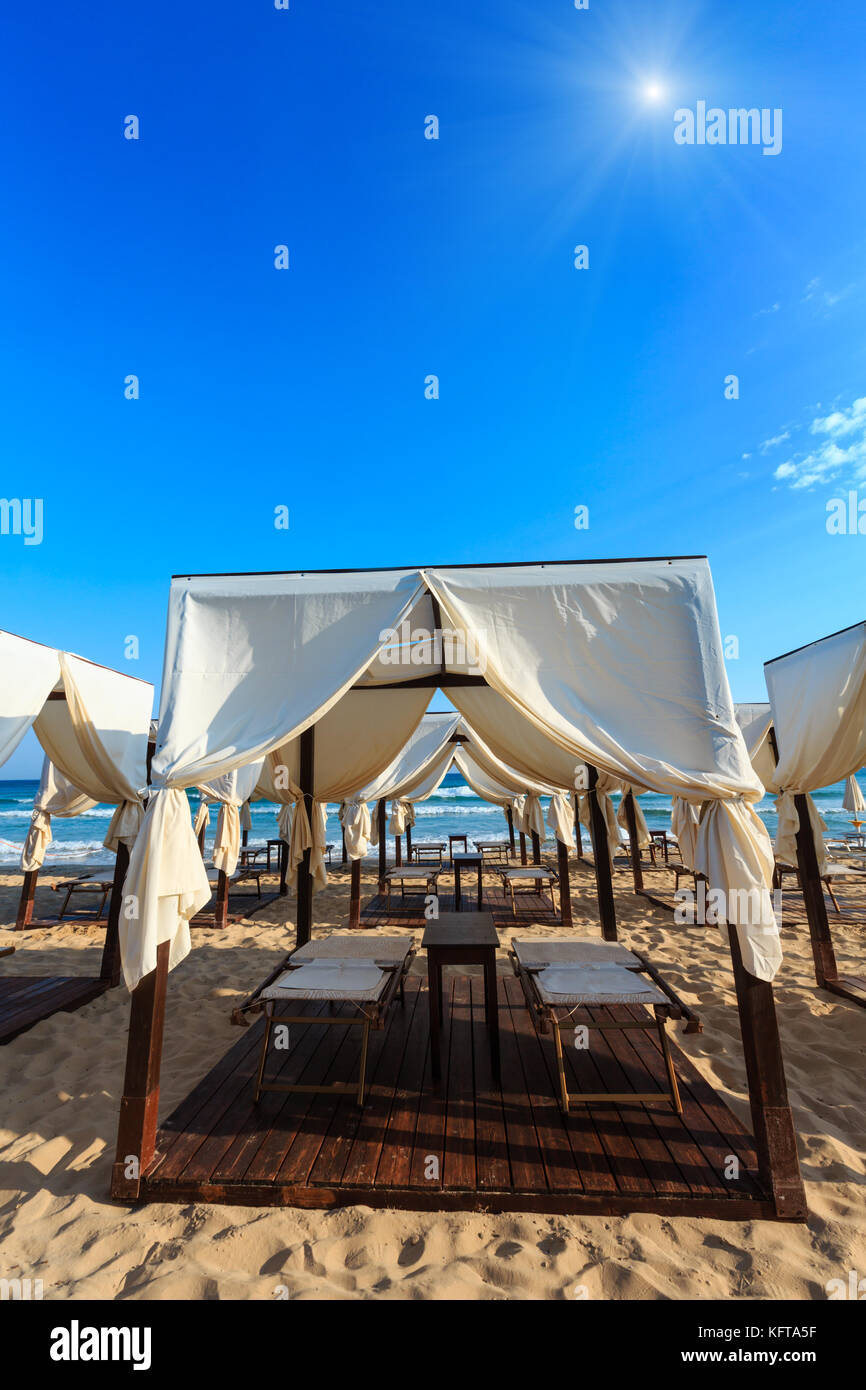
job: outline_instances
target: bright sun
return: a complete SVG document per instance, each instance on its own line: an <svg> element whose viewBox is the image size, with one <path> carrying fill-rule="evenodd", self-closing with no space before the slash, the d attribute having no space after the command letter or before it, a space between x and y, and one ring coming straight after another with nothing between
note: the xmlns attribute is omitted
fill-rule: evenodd
<svg viewBox="0 0 866 1390"><path fill-rule="evenodd" d="M658 81L652 81L645 84L643 90L644 99L650 102L657 102L664 96L664 88Z"/></svg>

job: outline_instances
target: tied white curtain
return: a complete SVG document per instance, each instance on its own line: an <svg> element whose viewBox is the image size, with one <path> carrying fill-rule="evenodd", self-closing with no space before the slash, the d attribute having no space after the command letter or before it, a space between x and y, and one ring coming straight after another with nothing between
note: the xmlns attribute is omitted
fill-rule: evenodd
<svg viewBox="0 0 866 1390"><path fill-rule="evenodd" d="M193 828L197 839L203 830L209 826L210 814L210 803L203 794L202 796L194 818Z"/></svg>
<svg viewBox="0 0 866 1390"><path fill-rule="evenodd" d="M527 793L523 803L522 828L528 836L534 832L542 842L546 835L543 810L538 795L534 793Z"/></svg>
<svg viewBox="0 0 866 1390"><path fill-rule="evenodd" d="M703 559L423 571L426 581L449 624L466 645L485 650L485 678L491 689L443 686L445 695L511 766L550 778L552 770L546 746L554 743L573 764L582 760L622 783L692 800L731 803L732 814L705 816L698 833L707 839L703 856L728 877L711 885L728 897L732 890L756 890L758 922L736 924L745 968L760 978L771 979L782 956L773 912L766 829L744 809L763 795L734 715L708 564ZM499 696L521 719L516 725L490 704L489 695ZM551 779L562 787L566 780L558 769ZM741 852L743 839L754 840L747 855Z"/></svg>
<svg viewBox="0 0 866 1390"><path fill-rule="evenodd" d="M248 832L252 829L252 820L249 799L242 804L240 809L239 816L241 830Z"/></svg>
<svg viewBox="0 0 866 1390"><path fill-rule="evenodd" d="M220 776L199 787L204 803L218 804L219 809L212 858L213 866L231 876L236 870L241 848L241 814L262 774L263 760L259 760Z"/></svg>
<svg viewBox="0 0 866 1390"><path fill-rule="evenodd" d="M798 862L797 858L796 837L800 827L800 817L797 809L794 792L783 792L774 800L778 816L775 849L776 857L780 863L796 867ZM823 834L827 827L812 799L811 795L804 793L805 800L815 846L819 874L824 875L827 871L826 849Z"/></svg>
<svg viewBox="0 0 866 1390"><path fill-rule="evenodd" d="M116 805L103 842L115 854L121 841L131 848L141 826L146 792L146 754L153 694L153 686L66 653L57 653L65 700L47 701L33 726L48 757L65 778L93 801Z"/></svg>
<svg viewBox="0 0 866 1390"><path fill-rule="evenodd" d="M628 820L626 804L626 797L632 793L638 845L640 849L648 848L650 841L650 834L643 810L638 799L639 793L632 787L624 785L620 802L616 812L617 823L623 829L628 830Z"/></svg>
<svg viewBox="0 0 866 1390"><path fill-rule="evenodd" d="M611 793L617 790L619 785L616 779L599 770L595 790L597 801L605 826L608 853L612 866L614 858L622 843L617 814L611 799ZM591 814L588 788L582 791L579 787L575 793L578 799L578 812L580 822L591 836ZM577 779L583 783L586 779L582 776Z"/></svg>
<svg viewBox="0 0 866 1390"><path fill-rule="evenodd" d="M678 843L683 864L694 872L696 866L697 844L700 819L699 807L678 797L673 799L672 807L671 830Z"/></svg>
<svg viewBox="0 0 866 1390"><path fill-rule="evenodd" d="M281 806L277 813L277 819L279 834L279 838L289 844L291 840L291 835L294 811L294 803L290 802Z"/></svg>
<svg viewBox="0 0 866 1390"><path fill-rule="evenodd" d="M125 887L130 914L121 916L121 952L125 982L131 991L156 965L158 947L168 941L170 965L176 965L190 951L189 918L209 900L210 888L192 828L184 791L263 758L324 720L364 672L420 596L423 586L416 570L379 573L223 576L174 579L171 587L158 744L152 767L152 789L142 830L133 850ZM299 803L293 819L290 853L297 865L299 845L314 833ZM339 793L315 787L322 800L340 800L351 788ZM352 702L388 695L362 693L352 695ZM382 750L373 749L374 772ZM321 802L313 827L324 818Z"/></svg>
<svg viewBox="0 0 866 1390"><path fill-rule="evenodd" d="M354 799L345 802L340 817L345 836L347 857L351 860L363 859L368 852L373 832L371 811L366 801Z"/></svg>
<svg viewBox="0 0 866 1390"><path fill-rule="evenodd" d="M547 823L557 840L567 846L574 846L574 807L568 794L557 792L551 796L547 814Z"/></svg>
<svg viewBox="0 0 866 1390"><path fill-rule="evenodd" d="M21 867L24 872L36 871L42 866L48 846L52 840L51 816L71 818L95 807L97 803L82 793L54 767L50 760L46 757L43 762L40 784L34 802L34 807L21 858Z"/></svg>
<svg viewBox="0 0 866 1390"><path fill-rule="evenodd" d="M389 833L394 836L402 836L408 827L415 826L415 811L412 802L403 799L392 802L391 814L389 824Z"/></svg>

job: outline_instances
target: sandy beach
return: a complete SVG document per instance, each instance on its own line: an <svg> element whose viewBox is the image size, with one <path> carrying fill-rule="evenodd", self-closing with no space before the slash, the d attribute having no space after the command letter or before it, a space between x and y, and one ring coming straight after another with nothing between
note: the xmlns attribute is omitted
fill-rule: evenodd
<svg viewBox="0 0 866 1390"><path fill-rule="evenodd" d="M353 1207L330 1212L195 1205L120 1206L107 1199L125 1054L129 1003L122 986L72 1014L58 1013L0 1049L0 1236L3 1276L42 1279L45 1299L489 1299L826 1299L828 1281L866 1270L866 1123L862 1103L866 1013L815 988L807 931L783 930L784 963L774 987L810 1217L807 1225L634 1216L586 1218L473 1213L421 1213ZM294 895L223 931L196 931L191 954L169 978L160 1114L165 1116L238 1037L229 1012L273 967L293 942ZM676 928L670 913L631 893L627 871L615 875L620 939L648 953L683 999L700 1008L705 1032L686 1036L677 1025L676 1042L746 1125L749 1113L728 947L715 927ZM97 974L103 933L82 925L12 932L21 876L7 873L0 878L0 943L18 948L0 967L18 974ZM840 970L863 970L866 889L845 887L843 906L859 906L860 925L831 918ZM346 925L348 881L338 870L315 901L315 931L322 934ZM580 864L571 875L576 930L598 933L592 870ZM372 873L364 873L364 897L375 891ZM545 936L559 934L546 924L532 929Z"/></svg>

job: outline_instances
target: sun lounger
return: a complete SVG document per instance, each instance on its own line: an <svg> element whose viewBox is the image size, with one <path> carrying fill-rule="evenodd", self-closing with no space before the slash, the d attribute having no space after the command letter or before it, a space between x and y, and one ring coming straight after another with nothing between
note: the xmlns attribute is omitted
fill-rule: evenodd
<svg viewBox="0 0 866 1390"><path fill-rule="evenodd" d="M101 895L101 901L95 920L99 919L103 913L107 899L112 889L113 883L111 879L105 880L95 875L86 875L75 879L62 881L52 885L53 891L66 892L58 917L58 921L63 918L72 896L82 894Z"/></svg>
<svg viewBox="0 0 866 1390"><path fill-rule="evenodd" d="M508 863L510 854L510 845L508 841L483 841L473 840L476 849L481 853L484 864Z"/></svg>
<svg viewBox="0 0 866 1390"><path fill-rule="evenodd" d="M568 1115L570 1103L560 1030L580 1008L640 1004L653 1010L654 1017L649 1022L608 1020L584 1024L603 1033L632 1030L657 1031L668 1078L668 1090L647 1093L583 1092L572 1098L578 1103L610 1102L632 1104L666 1099L678 1115L683 1112L666 1031L667 1018L679 1016L677 1004L654 980L646 978L647 962L620 944L594 941L513 939L508 957L521 984L527 1005L541 1032L553 1031L562 1111Z"/></svg>
<svg viewBox="0 0 866 1390"><path fill-rule="evenodd" d="M516 917L515 894L527 894L541 897L545 884L549 887L552 909L556 916L557 910L554 895L554 885L560 881L557 871L548 866L531 864L523 866L498 870L504 894L510 894L512 915ZM517 888L517 883L530 879L530 887Z"/></svg>
<svg viewBox="0 0 866 1390"><path fill-rule="evenodd" d="M838 902L833 892L832 883L840 879L851 878L862 882L866 869L855 868L835 863L827 864L827 872L820 877L822 882L826 887L837 915L841 912ZM784 876L793 874L798 888L802 888L799 871L795 866L789 865L776 861L774 872L774 887L784 888Z"/></svg>
<svg viewBox="0 0 866 1390"><path fill-rule="evenodd" d="M442 871L440 866L427 867L416 864L404 866L396 866L388 870L381 880L386 892L386 911L390 911L392 882L400 882L401 898L438 893L438 877ZM405 883L419 882L424 886L420 889L406 891Z"/></svg>
<svg viewBox="0 0 866 1390"><path fill-rule="evenodd" d="M256 885L257 897L262 898L261 883L261 875L267 871L264 866L250 864L238 867L228 880L229 888L254 880ZM207 871L208 881L216 891L219 881L219 870L210 867Z"/></svg>
<svg viewBox="0 0 866 1390"><path fill-rule="evenodd" d="M240 1012L265 1011L265 1028L255 1090L256 1103L264 1091L348 1094L355 1092L359 1106L364 1104L368 1044L370 1028L380 1029L388 1009L398 995L403 1003L405 978L415 953L411 938L379 936L361 939L354 935L337 934L305 944L286 959L282 973L242 1007ZM264 1075L270 1036L275 1025L321 1026L326 1027L362 1026L363 1031L358 1082L336 1082L320 1085L266 1081ZM323 1001L353 1006L357 1012L351 1015L320 1015L298 1012L298 1005Z"/></svg>

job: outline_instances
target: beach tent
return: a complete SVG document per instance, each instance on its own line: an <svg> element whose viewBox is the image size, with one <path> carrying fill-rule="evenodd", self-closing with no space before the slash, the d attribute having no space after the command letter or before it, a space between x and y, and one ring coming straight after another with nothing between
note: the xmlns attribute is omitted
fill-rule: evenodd
<svg viewBox="0 0 866 1390"><path fill-rule="evenodd" d="M771 735L772 727L772 711L769 702L736 703L734 707L736 717L742 733L753 768L765 787L772 782L775 765L775 758L772 751Z"/></svg>
<svg viewBox="0 0 866 1390"><path fill-rule="evenodd" d="M133 851L125 891L138 907L122 932L124 974L132 995L129 1048L112 1188L115 1197L135 1196L141 1184L125 1160L133 1153L140 1173L152 1160L158 1104L159 1065L167 974L189 951L188 921L210 893L186 803L185 790L297 744L295 819L302 808L309 828L317 801L340 800L387 769L421 718L431 690L439 687L500 759L524 775L567 787L578 763L586 764L594 802L599 772L628 785L684 798L701 806L696 858L711 884L724 894L759 1160L779 1210L802 1210L802 1193L770 984L781 957L770 895L773 861L767 833L751 807L763 795L733 712L708 565L703 556L667 559L175 577L171 586L158 742L145 821ZM310 937L314 864L311 843L298 861L297 940ZM338 717L343 749L337 756L320 732L328 715L346 701ZM608 855L595 849L597 883L610 876ZM603 926L610 908L599 896ZM389 717L376 715L386 695Z"/></svg>
<svg viewBox="0 0 866 1390"><path fill-rule="evenodd" d="M775 854L782 863L797 864L809 923L817 983L821 986L866 1007L866 981L840 977L833 948L821 879L827 868L823 824L810 792L850 777L866 763L866 622L862 622L767 662L764 668L772 712L775 749L778 762L767 785L777 796L778 826Z"/></svg>

